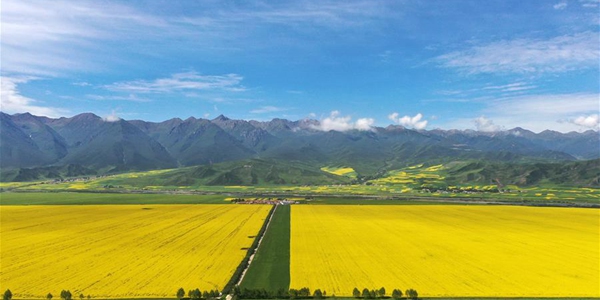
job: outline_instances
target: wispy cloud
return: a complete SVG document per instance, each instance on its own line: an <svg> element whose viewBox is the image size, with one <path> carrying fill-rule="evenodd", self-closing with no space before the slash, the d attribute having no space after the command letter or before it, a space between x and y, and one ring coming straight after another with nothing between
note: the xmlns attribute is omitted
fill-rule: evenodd
<svg viewBox="0 0 600 300"><path fill-rule="evenodd" d="M387 118L396 123L406 127L413 128L419 130L425 129L428 123L428 121L426 120L422 120L423 116L420 112L413 117L406 115L402 117L398 117L401 116L396 112L393 113L387 116L389 117Z"/></svg>
<svg viewBox="0 0 600 300"><path fill-rule="evenodd" d="M597 32L585 32L577 34L559 36L549 39L520 39L499 41L472 47L470 49L452 52L439 56L434 60L443 67L452 68L468 74L485 73L529 73L562 72L588 68L597 68L600 55L598 47L600 40Z"/></svg>
<svg viewBox="0 0 600 300"><path fill-rule="evenodd" d="M251 110L250 113L255 114L261 114L266 113L279 112L291 110L291 108L278 107L272 106L264 106L259 108Z"/></svg>
<svg viewBox="0 0 600 300"><path fill-rule="evenodd" d="M579 1L583 7L590 8L597 8L600 4L600 0L579 0Z"/></svg>
<svg viewBox="0 0 600 300"><path fill-rule="evenodd" d="M129 39L147 36L151 28L160 28L164 23L158 18L143 14L127 6L106 2L89 2L57 0L50 5L41 0L5 0L2 4L2 74L28 74L48 76L56 76L64 72L99 69L103 68L98 62L98 53L110 53L115 51L105 44L108 41L115 41L122 37ZM101 60L105 62L112 58L109 54Z"/></svg>
<svg viewBox="0 0 600 300"><path fill-rule="evenodd" d="M538 86L533 85L523 82L517 82L515 83L508 84L502 85L498 85L486 86L481 89L484 90L490 90L496 92L496 91L503 92L511 92L528 90L536 88Z"/></svg>
<svg viewBox="0 0 600 300"><path fill-rule="evenodd" d="M130 94L126 96L106 95L105 95L88 94L84 96L89 99L101 101L113 100L120 101L142 102L149 102L152 100L144 98L140 98L136 95L134 94Z"/></svg>
<svg viewBox="0 0 600 300"><path fill-rule="evenodd" d="M53 117L58 117L63 115L68 111L64 109L53 107L45 107L38 104L42 102L23 96L18 89L18 84L22 84L35 79L31 77L14 78L2 76L0 77L1 85L1 92L0 110L6 113L12 114L13 113L23 113L28 112L35 115Z"/></svg>
<svg viewBox="0 0 600 300"><path fill-rule="evenodd" d="M214 75L201 75L196 72L185 72L171 75L170 77L151 80L137 80L133 81L119 82L104 86L107 90L122 92L147 93L168 93L188 91L217 90L222 90L232 92L240 92L247 89L240 84L244 77L236 74Z"/></svg>
<svg viewBox="0 0 600 300"><path fill-rule="evenodd" d="M340 112L336 110L337 111L332 111L328 117L321 119L318 125L312 125L311 128L322 131L345 131L354 130L365 131L372 130L375 120L371 118L359 118L356 122L352 122L352 116L342 116Z"/></svg>
<svg viewBox="0 0 600 300"><path fill-rule="evenodd" d="M560 2L553 5L553 8L557 10L562 10L566 8L568 4L567 3L563 1L564 2Z"/></svg>
<svg viewBox="0 0 600 300"><path fill-rule="evenodd" d="M596 94L582 93L577 93L573 94L553 94L531 95L498 99L489 102L487 107L482 112L494 119L499 124L505 127L512 127L519 126L536 131L541 131L545 129L552 128L563 131L575 130L578 126L574 126L575 122L563 122L560 120L577 120L580 116L594 114L598 112L598 101L600 95ZM585 124L584 120L579 119L581 124Z"/></svg>
<svg viewBox="0 0 600 300"><path fill-rule="evenodd" d="M386 63L390 62L391 57L393 52L391 50L387 50L379 54L378 55L382 63Z"/></svg>

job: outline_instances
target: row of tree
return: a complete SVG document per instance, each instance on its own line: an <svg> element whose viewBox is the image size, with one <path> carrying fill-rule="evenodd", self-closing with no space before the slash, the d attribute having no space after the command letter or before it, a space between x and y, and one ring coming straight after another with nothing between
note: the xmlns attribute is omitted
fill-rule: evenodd
<svg viewBox="0 0 600 300"><path fill-rule="evenodd" d="M361 292L356 286L353 290L352 294L354 298L374 299L377 298L387 298L384 286L377 290L375 289L369 290L368 288L364 288ZM418 292L413 289L407 289L404 295L409 299L418 299ZM402 290L398 289L393 289L391 296L394 299L401 299L403 296Z"/></svg>
<svg viewBox="0 0 600 300"><path fill-rule="evenodd" d="M291 289L286 291L285 289L279 289L276 291L268 291L265 289L252 289L235 287L233 291L233 295L234 299L312 299L322 299L327 296L326 292L316 288L312 294L309 288L305 287L300 289Z"/></svg>
<svg viewBox="0 0 600 300"><path fill-rule="evenodd" d="M189 290L187 294L188 299L196 299L194 300L203 299L215 299L219 297L220 297L220 293L218 290L202 291L201 291L197 288L193 290ZM186 296L185 291L182 287L177 291L176 295L178 299L182 299Z"/></svg>
<svg viewBox="0 0 600 300"><path fill-rule="evenodd" d="M283 289L280 289L276 291L268 291L265 289L252 289L235 287L233 291L233 299L322 299L327 297L327 293L317 288L312 294L309 288L305 287L300 289L291 289L287 291ZM354 288L352 294L354 298L370 299L383 298L389 298L386 294L386 288L382 287L379 289L374 289L370 290L365 287L361 292L358 288ZM418 292L413 289L407 289L404 294L401 289L394 289L391 294L391 298L396 299L403 299L403 297L414 300L418 299ZM330 296L335 297L335 294Z"/></svg>
<svg viewBox="0 0 600 300"><path fill-rule="evenodd" d="M62 290L60 294L60 298L63 300L72 300L72 293L68 290ZM13 295L9 288L4 292L3 296L3 300L11 300ZM50 293L49 292L46 296L46 300L51 300L54 296ZM79 299L84 300L86 297L82 292L79 296ZM91 295L87 295L87 300L91 299Z"/></svg>

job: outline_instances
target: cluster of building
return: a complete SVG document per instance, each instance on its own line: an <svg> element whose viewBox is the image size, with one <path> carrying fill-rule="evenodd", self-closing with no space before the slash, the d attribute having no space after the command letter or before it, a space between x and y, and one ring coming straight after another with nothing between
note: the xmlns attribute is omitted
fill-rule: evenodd
<svg viewBox="0 0 600 300"><path fill-rule="evenodd" d="M285 205L298 204L299 202L297 201L289 200L285 198L255 198L251 199L241 198L236 198L230 201L234 202L232 203L243 204L258 204L279 205Z"/></svg>

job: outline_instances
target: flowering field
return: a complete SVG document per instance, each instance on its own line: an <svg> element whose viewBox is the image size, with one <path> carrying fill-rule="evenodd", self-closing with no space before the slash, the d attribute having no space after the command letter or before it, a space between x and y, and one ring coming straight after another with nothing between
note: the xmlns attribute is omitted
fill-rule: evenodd
<svg viewBox="0 0 600 300"><path fill-rule="evenodd" d="M173 297L178 288L207 290L212 289L222 289L246 253L243 249L251 245L271 206L211 205L73 205L69 206L0 206L0 290L10 289L17 298L44 298L51 292L57 300L61 290L70 290L75 297L81 293L96 298L148 298Z"/></svg>
<svg viewBox="0 0 600 300"><path fill-rule="evenodd" d="M309 206L293 206L291 218L290 288L310 287L326 290L328 295L350 296L354 287L376 289L384 286L388 292L396 288L417 290L420 296L481 297L600 297L600 291L600 215L597 209L516 207L510 206L368 206Z"/></svg>

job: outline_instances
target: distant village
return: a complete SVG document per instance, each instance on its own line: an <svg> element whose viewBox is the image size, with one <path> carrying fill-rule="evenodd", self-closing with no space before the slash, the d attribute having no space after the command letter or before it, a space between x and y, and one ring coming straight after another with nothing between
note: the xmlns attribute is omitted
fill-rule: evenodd
<svg viewBox="0 0 600 300"><path fill-rule="evenodd" d="M231 200L232 203L241 204L259 204L280 205L287 205L298 204L301 202L293 200L290 200L286 198L255 198L251 199L243 198L236 198Z"/></svg>

